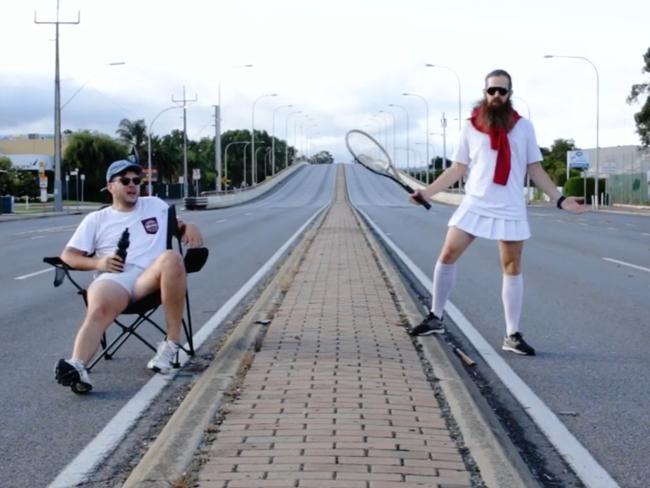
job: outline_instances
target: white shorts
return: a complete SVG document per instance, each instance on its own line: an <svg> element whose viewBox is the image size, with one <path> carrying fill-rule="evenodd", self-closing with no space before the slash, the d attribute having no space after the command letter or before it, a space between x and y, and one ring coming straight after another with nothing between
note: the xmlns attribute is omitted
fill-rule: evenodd
<svg viewBox="0 0 650 488"><path fill-rule="evenodd" d="M137 278L143 273L144 269L138 266L130 264L126 266L124 271L120 273L103 272L96 275L94 281L104 280L108 280L116 283L125 289L131 298L133 297L134 287Z"/></svg>
<svg viewBox="0 0 650 488"><path fill-rule="evenodd" d="M454 226L462 230L471 235L492 240L511 241L522 241L528 239L531 235L529 225L526 220L514 220L499 218L489 217L477 214L468 209L463 209L459 207L449 220L449 227Z"/></svg>

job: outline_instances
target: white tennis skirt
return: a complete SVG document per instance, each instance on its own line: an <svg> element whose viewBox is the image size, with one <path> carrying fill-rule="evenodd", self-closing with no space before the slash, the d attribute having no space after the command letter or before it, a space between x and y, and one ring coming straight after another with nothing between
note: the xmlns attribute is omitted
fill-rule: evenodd
<svg viewBox="0 0 650 488"><path fill-rule="evenodd" d="M527 240L531 236L528 222L525 220L513 220L483 216L466 209L465 210L460 205L449 221L448 225L456 227L474 236L492 240L515 241Z"/></svg>

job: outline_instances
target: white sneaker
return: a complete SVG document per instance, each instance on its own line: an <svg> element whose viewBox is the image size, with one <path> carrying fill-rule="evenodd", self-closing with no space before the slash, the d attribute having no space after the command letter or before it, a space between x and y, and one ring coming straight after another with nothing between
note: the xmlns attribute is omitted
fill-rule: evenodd
<svg viewBox="0 0 650 488"><path fill-rule="evenodd" d="M55 378L58 383L71 388L74 393L83 394L90 392L92 389L92 385L90 381L89 376L84 364L80 361L73 359L66 360L60 359L55 366Z"/></svg>
<svg viewBox="0 0 650 488"><path fill-rule="evenodd" d="M179 349L179 345L169 340L164 340L158 344L157 351L154 357L147 363L147 368L158 373L167 374L173 367L173 363L175 356Z"/></svg>

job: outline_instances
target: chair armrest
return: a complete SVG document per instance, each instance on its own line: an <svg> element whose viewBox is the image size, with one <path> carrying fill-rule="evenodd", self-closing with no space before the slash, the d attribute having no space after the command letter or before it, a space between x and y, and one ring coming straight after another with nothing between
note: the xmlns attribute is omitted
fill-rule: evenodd
<svg viewBox="0 0 650 488"><path fill-rule="evenodd" d="M54 286L57 287L61 285L67 275L69 278L69 270L73 269L64 262L60 257L56 256L57 257L46 257L42 260L47 264L49 264L55 268Z"/></svg>
<svg viewBox="0 0 650 488"><path fill-rule="evenodd" d="M69 267L60 257L56 256L57 257L47 257L43 258L43 262L44 262L51 265L55 267Z"/></svg>
<svg viewBox="0 0 650 488"><path fill-rule="evenodd" d="M208 258L209 252L208 248L202 247L195 248L187 248L184 258L185 269L188 274L196 272L202 269Z"/></svg>

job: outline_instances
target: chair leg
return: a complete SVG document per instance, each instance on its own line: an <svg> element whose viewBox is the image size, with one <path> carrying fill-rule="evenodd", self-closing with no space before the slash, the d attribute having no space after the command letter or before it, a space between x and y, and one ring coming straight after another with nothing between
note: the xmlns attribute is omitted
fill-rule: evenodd
<svg viewBox="0 0 650 488"><path fill-rule="evenodd" d="M194 356L195 352L193 338L193 333L191 315L189 296L189 294L186 290L186 295L185 297L186 301L186 305L187 321L183 321L183 326L187 341L189 346L186 352L189 356Z"/></svg>

